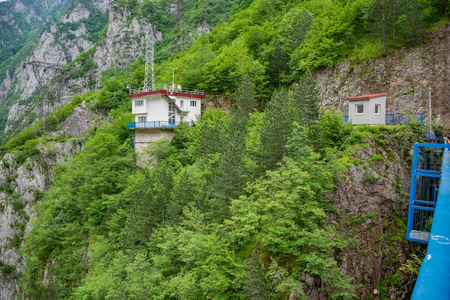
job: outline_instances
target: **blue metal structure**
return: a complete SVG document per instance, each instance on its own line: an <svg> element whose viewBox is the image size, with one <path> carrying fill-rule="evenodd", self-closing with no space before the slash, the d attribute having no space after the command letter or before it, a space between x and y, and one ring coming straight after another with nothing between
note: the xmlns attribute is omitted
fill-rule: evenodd
<svg viewBox="0 0 450 300"><path fill-rule="evenodd" d="M412 241L424 243L428 243L431 227L433 220L436 207L438 193L441 182L442 170L442 159L444 150L447 146L443 144L417 143L414 146L413 162L411 180L410 196L408 216L407 234L406 239Z"/></svg>
<svg viewBox="0 0 450 300"><path fill-rule="evenodd" d="M423 117L422 113L414 113L406 115L405 115L401 113L395 113L391 114L386 114L386 123L387 125L394 124L400 124L419 123L423 123Z"/></svg>
<svg viewBox="0 0 450 300"><path fill-rule="evenodd" d="M424 299L431 299L435 300L446 299L450 299L450 228L449 224L450 216L450 162L449 151L450 145L434 144L415 144L415 153L417 148L424 147L425 149L431 145L436 149L442 149L442 156L443 156L439 190L437 199L440 201L434 201L435 210L432 221L432 228L429 237L427 252L426 256L420 270L411 299L415 300ZM416 159L414 162L413 173L419 166ZM431 196L435 193L431 191Z"/></svg>
<svg viewBox="0 0 450 300"><path fill-rule="evenodd" d="M423 135L425 141L429 142L440 143L444 143L444 137L445 129L433 129L431 130L426 130Z"/></svg>
<svg viewBox="0 0 450 300"><path fill-rule="evenodd" d="M171 129L181 124L181 122L163 121L149 121L147 122L131 122L127 123L127 129L149 129L156 128L167 129Z"/></svg>

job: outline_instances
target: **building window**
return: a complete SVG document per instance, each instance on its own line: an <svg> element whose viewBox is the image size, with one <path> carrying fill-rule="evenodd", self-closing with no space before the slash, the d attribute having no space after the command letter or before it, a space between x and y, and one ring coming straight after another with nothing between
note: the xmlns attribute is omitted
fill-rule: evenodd
<svg viewBox="0 0 450 300"><path fill-rule="evenodd" d="M139 116L138 118L138 122L147 122L147 117L145 116Z"/></svg>
<svg viewBox="0 0 450 300"><path fill-rule="evenodd" d="M180 106L183 110L184 106L184 101L182 100L180 100Z"/></svg>
<svg viewBox="0 0 450 300"><path fill-rule="evenodd" d="M143 106L143 100L136 100L135 103L135 107L138 107Z"/></svg>
<svg viewBox="0 0 450 300"><path fill-rule="evenodd" d="M357 104L356 106L355 104L356 110L356 115L363 115L364 111L364 105L362 104Z"/></svg>
<svg viewBox="0 0 450 300"><path fill-rule="evenodd" d="M197 106L197 101L190 101L190 106L194 107Z"/></svg>
<svg viewBox="0 0 450 300"><path fill-rule="evenodd" d="M181 116L180 118L180 122L183 122L184 121L184 117Z"/></svg>
<svg viewBox="0 0 450 300"><path fill-rule="evenodd" d="M381 104L375 104L375 115L380 115L381 113Z"/></svg>

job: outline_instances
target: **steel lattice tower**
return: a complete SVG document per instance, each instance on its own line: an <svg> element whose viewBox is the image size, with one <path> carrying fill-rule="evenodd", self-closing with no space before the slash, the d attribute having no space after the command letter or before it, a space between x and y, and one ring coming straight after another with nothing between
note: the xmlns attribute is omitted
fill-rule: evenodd
<svg viewBox="0 0 450 300"><path fill-rule="evenodd" d="M151 24L147 33L145 41L146 41L146 45L145 66L144 91L149 91L150 87L152 91L155 90L155 86L154 63L154 48L155 40ZM151 87L149 86L150 82L151 79Z"/></svg>

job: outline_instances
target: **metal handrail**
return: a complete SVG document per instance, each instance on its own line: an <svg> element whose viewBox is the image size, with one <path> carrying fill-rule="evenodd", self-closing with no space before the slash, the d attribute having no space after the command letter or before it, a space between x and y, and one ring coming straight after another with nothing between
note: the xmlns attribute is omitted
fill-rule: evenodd
<svg viewBox="0 0 450 300"><path fill-rule="evenodd" d="M144 88L132 89L131 88L129 92L131 96L133 94L138 94L142 93L147 92L162 90L170 92L183 93L197 95L204 95L204 91L199 89L184 88L180 86L174 86L176 87L166 85L164 84L155 84L155 89L151 90L145 90Z"/></svg>
<svg viewBox="0 0 450 300"><path fill-rule="evenodd" d="M149 121L145 122L128 122L127 125L127 129L142 129L163 128L174 128L182 123L184 123L188 125L190 125L191 124L187 122L173 121Z"/></svg>
<svg viewBox="0 0 450 300"><path fill-rule="evenodd" d="M386 124L408 124L412 122L412 121L407 118L410 117L414 118L416 122L423 123L423 117L422 113L413 113L405 115L406 114L400 113L394 113L390 114L386 114Z"/></svg>

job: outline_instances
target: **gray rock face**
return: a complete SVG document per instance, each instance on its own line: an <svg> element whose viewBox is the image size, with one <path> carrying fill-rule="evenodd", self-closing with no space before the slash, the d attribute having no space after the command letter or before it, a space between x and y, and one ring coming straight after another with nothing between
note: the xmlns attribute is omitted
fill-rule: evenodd
<svg viewBox="0 0 450 300"><path fill-rule="evenodd" d="M384 137L382 143L374 140L368 140L368 147L359 149L354 156L362 162L351 167L349 172L338 181L338 187L334 196L342 218L334 224L348 237L355 238L355 242L351 242L348 248L338 255L337 259L342 262L341 271L353 279L353 283L359 285L358 294L363 299L372 296L374 290L379 290L381 282L384 278L390 278L397 272L400 265L405 263L412 253L412 244L406 241L403 235L402 219L407 217L407 204L410 185L411 168L407 158L409 151L405 151L402 143L392 135ZM388 291L389 299L406 299L412 287L410 282L414 281L405 274L399 277L400 284L392 291ZM370 159L377 156L376 160Z"/></svg>
<svg viewBox="0 0 450 300"><path fill-rule="evenodd" d="M387 100L387 113L399 113L409 109L412 112L423 113L424 120L428 120L429 113L428 108L428 93L429 87L433 87L432 96L432 110L433 118L441 117L443 126L450 127L450 106L448 98L450 91L450 81L448 80L450 72L450 24L431 35L431 41L411 50L404 49L397 51L385 58L370 60L363 64L355 64L348 61L341 62L334 67L315 72L315 77L320 88L320 92L325 101L321 104L327 109L334 108L341 110L344 114L348 114L348 104L346 98L354 96L376 93L389 93Z"/></svg>
<svg viewBox="0 0 450 300"><path fill-rule="evenodd" d="M137 19L133 19L131 23L127 24L132 13L117 4L112 4L110 11L108 29L106 38L99 41L94 58L94 62L104 70L114 67L122 68L129 65L143 55L145 44L144 38L145 34L148 30L148 25L141 24ZM154 36L158 36L157 32Z"/></svg>
<svg viewBox="0 0 450 300"><path fill-rule="evenodd" d="M20 271L23 262L18 254L19 248L23 243L22 238L28 233L31 228L30 220L35 216L34 206L40 202L42 193L46 192L53 181L54 175L53 167L56 163L63 162L72 157L79 151L81 151L82 144L75 140L70 140L64 143L58 142L48 143L45 145L39 145L40 154L30 156L21 164L17 156L11 154L7 154L0 163L0 184L3 188L0 194L0 260L3 264L14 266L10 274L4 274L0 271L0 300L5 300L16 299L17 293L17 279L15 275Z"/></svg>
<svg viewBox="0 0 450 300"><path fill-rule="evenodd" d="M6 77L2 82L0 85L0 103L2 102L6 95L10 87L11 82L11 78L9 72L7 70Z"/></svg>
<svg viewBox="0 0 450 300"><path fill-rule="evenodd" d="M91 49L94 45L88 38L89 33L82 22L75 30L64 31L64 27L52 25L49 30L42 34L39 44L33 52L29 60L22 67L18 69L15 75L19 83L14 87L14 92L20 93L20 101L13 104L8 114L8 124L4 132L8 132L16 128L23 118L26 113L36 104L35 111L35 115L40 116L45 115L68 102L74 93L80 93L85 92L90 89L86 86L87 79L83 78L81 84L79 79L63 83L61 75L65 65L78 57L80 53ZM80 21L89 17L91 13L83 4L79 3L70 13L63 16L62 21L66 23L74 23ZM50 84L50 90L49 94L54 98L52 103L36 103L36 97L40 99L43 92ZM93 1L93 5L102 12L106 12L108 7L108 0ZM43 64L33 64L33 62L42 62Z"/></svg>
<svg viewBox="0 0 450 300"><path fill-rule="evenodd" d="M75 136L83 136L87 134L89 129L94 125L96 118L103 118L97 115L88 107L83 103L82 107L77 107L72 115L69 116L61 125L62 130L66 135Z"/></svg>

